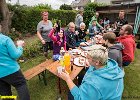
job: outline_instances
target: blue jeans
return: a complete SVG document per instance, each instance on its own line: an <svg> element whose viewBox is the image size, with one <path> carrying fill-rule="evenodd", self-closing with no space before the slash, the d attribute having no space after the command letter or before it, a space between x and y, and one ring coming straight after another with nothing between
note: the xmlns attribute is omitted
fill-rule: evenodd
<svg viewBox="0 0 140 100"><path fill-rule="evenodd" d="M122 63L124 64L123 65L124 67L129 65L131 62L127 61L126 61Z"/></svg>
<svg viewBox="0 0 140 100"><path fill-rule="evenodd" d="M59 60L60 56L60 54L55 54L57 55L53 55L53 60L55 61Z"/></svg>

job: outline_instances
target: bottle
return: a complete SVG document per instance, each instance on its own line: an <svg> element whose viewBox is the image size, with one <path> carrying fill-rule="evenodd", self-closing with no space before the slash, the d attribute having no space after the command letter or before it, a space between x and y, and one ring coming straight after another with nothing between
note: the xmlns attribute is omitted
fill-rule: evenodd
<svg viewBox="0 0 140 100"><path fill-rule="evenodd" d="M64 53L65 51L63 47L61 47L60 54L60 64L63 68L64 66Z"/></svg>
<svg viewBox="0 0 140 100"><path fill-rule="evenodd" d="M60 55L63 56L64 56L65 52L64 48L62 47L61 46Z"/></svg>
<svg viewBox="0 0 140 100"><path fill-rule="evenodd" d="M64 60L65 70L69 73L71 73L71 60L70 62L71 58L71 57L69 53L67 51L64 56Z"/></svg>

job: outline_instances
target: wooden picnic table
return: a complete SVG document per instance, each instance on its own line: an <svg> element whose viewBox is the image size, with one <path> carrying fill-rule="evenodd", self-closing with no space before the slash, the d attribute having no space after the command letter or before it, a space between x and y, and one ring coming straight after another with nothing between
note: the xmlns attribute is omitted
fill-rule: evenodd
<svg viewBox="0 0 140 100"><path fill-rule="evenodd" d="M52 73L57 76L58 76L57 73L58 75L57 71L57 67L60 66L60 62L58 61L56 61L47 66L45 68ZM70 74L70 77L73 81L76 77L84 67L79 67L75 65L73 65L73 69Z"/></svg>

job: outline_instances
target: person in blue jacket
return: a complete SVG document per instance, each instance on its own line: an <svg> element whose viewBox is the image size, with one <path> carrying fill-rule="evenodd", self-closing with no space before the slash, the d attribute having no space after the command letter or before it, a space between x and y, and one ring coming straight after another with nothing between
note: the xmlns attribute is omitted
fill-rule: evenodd
<svg viewBox="0 0 140 100"><path fill-rule="evenodd" d="M8 37L4 35L0 32L0 96L12 96L11 87L11 85L16 88L17 92L18 92L19 98L21 100L30 100L29 92L28 91L25 78L24 77L16 60L17 59L22 55L23 51L23 50L22 46L24 45L23 42L21 42L17 43L17 48L14 43L11 39L11 38Z"/></svg>
<svg viewBox="0 0 140 100"><path fill-rule="evenodd" d="M78 87L74 84L69 75L65 72L63 72L60 74L58 75L64 80L65 80L68 86L73 97L73 100L121 100L124 87L123 79L124 75L124 72L119 68L117 63L113 59L109 59L108 57L108 53L105 47L104 47L100 45L94 45L92 48L92 49L88 54L87 56L88 62L90 66L84 77L80 86Z"/></svg>

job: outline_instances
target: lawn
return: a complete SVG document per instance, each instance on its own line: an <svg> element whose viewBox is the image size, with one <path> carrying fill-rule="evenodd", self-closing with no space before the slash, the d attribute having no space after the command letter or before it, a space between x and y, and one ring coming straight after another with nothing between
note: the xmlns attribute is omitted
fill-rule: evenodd
<svg viewBox="0 0 140 100"><path fill-rule="evenodd" d="M33 78L27 82L28 84L29 89L31 98L31 100L56 100L57 96L59 96L58 88L57 86L58 78L54 75L47 71L46 78L47 76L47 86L44 85L43 81L40 81L37 76ZM125 74L124 81L125 87L123 95L123 99L121 100L140 100L140 83L139 85L140 79L140 49L137 49L135 53L135 59L133 63L126 68L125 69ZM32 58L25 62L20 64L22 71L24 71L36 65L37 65L42 62L45 61L45 57L42 55ZM63 100L66 100L66 95L67 95L66 91L63 91ZM66 85L64 81L62 81L63 85L67 86ZM14 94L16 95L15 91L14 89Z"/></svg>

